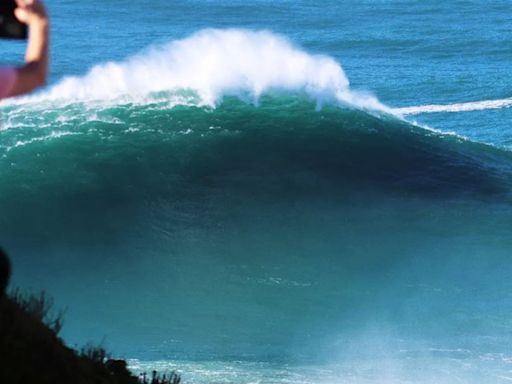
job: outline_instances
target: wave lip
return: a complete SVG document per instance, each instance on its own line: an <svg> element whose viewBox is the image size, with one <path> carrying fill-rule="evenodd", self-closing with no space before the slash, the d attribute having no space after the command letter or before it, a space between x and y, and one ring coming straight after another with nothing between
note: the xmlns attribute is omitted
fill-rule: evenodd
<svg viewBox="0 0 512 384"><path fill-rule="evenodd" d="M39 101L57 100L72 101L103 101L127 98L131 101L145 99L161 92L176 92L177 104L183 102L183 92L192 91L199 99L196 104L214 106L225 96L235 96L256 104L262 94L274 92L295 93L305 93L320 104L333 102L371 110L387 110L374 96L350 90L349 81L340 64L329 56L309 54L293 44L284 37L268 31L257 31L242 29L206 29L197 32L186 38L173 41L163 46L151 48L122 62L109 62L94 66L85 76L65 78L46 92L35 97Z"/></svg>

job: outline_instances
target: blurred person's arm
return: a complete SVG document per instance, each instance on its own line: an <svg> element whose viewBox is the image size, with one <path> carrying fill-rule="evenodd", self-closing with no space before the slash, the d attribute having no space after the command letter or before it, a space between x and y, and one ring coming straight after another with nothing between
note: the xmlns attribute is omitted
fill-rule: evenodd
<svg viewBox="0 0 512 384"><path fill-rule="evenodd" d="M48 72L49 28L49 22L45 8L42 2L38 0L16 0L18 7L14 12L19 21L28 25L29 31L28 43L25 56L25 65L15 69L15 74L14 83L8 92L7 97L20 95L29 92L38 87L45 84L47 80Z"/></svg>

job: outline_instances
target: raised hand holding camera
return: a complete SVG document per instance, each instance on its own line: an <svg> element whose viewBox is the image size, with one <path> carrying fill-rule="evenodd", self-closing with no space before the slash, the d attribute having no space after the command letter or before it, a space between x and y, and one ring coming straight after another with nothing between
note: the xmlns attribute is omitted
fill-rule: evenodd
<svg viewBox="0 0 512 384"><path fill-rule="evenodd" d="M20 22L28 25L29 26L39 23L47 23L47 16L46 9L40 1L36 0L15 0L17 7L14 11L15 16Z"/></svg>
<svg viewBox="0 0 512 384"><path fill-rule="evenodd" d="M47 80L48 72L49 28L49 23L47 14L43 3L39 0L12 0L4 1L0 0L1 13L0 28L0 36L8 38L24 38L21 33L16 34L12 33L15 29L6 28L6 26L13 26L13 18L16 19L16 24L24 26L28 41L25 56L25 64L16 68L8 67L0 68L0 99L25 94L44 84Z"/></svg>

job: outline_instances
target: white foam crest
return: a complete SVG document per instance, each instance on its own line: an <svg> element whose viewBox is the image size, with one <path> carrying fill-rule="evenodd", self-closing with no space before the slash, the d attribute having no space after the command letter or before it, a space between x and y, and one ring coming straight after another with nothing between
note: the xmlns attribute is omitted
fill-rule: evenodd
<svg viewBox="0 0 512 384"><path fill-rule="evenodd" d="M411 115L425 113L447 113L464 112L494 109L498 109L510 107L512 106L512 98L504 98L506 99L485 100L481 101L460 103L448 104L437 104L397 108L393 108L392 112L402 115Z"/></svg>
<svg viewBox="0 0 512 384"><path fill-rule="evenodd" d="M155 47L122 62L110 62L94 66L84 77L67 77L44 93L29 98L19 99L15 103L58 100L66 102L85 101L103 101L125 99L132 101L142 101L153 98L160 92L174 92L193 91L199 98L198 104L213 106L220 102L224 96L237 96L256 103L261 95L268 92L304 92L321 104L325 102L338 102L359 108L375 110L388 110L374 96L349 90L349 82L340 64L330 57L322 55L311 55L295 46L285 38L268 31L255 31L240 29L206 29L198 32L185 39L173 41L163 46Z"/></svg>

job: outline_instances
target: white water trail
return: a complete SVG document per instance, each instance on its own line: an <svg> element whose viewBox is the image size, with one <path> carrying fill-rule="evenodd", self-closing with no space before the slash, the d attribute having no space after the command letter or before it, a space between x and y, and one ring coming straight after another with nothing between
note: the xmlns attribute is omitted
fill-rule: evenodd
<svg viewBox="0 0 512 384"><path fill-rule="evenodd" d="M319 106L325 103L336 103L369 110L390 111L373 96L351 90L349 82L340 64L330 57L323 55L312 55L297 47L284 37L268 31L256 31L241 29L204 29L182 40L176 40L162 46L149 49L122 62L109 62L95 66L82 77L67 77L48 90L38 95L18 99L6 103L61 102L65 103L82 102L145 102L153 100L162 92L171 94L169 102L177 104L189 103L214 106L221 102L224 96L237 96L246 101L257 103L260 96L269 92L304 93L316 101ZM187 96L187 91L192 92L196 97Z"/></svg>
<svg viewBox="0 0 512 384"><path fill-rule="evenodd" d="M393 108L391 112L401 115L413 115L425 113L448 113L465 112L506 108L512 106L512 98L503 98L505 99L486 100L471 102L448 104L437 104L417 106L398 108Z"/></svg>

